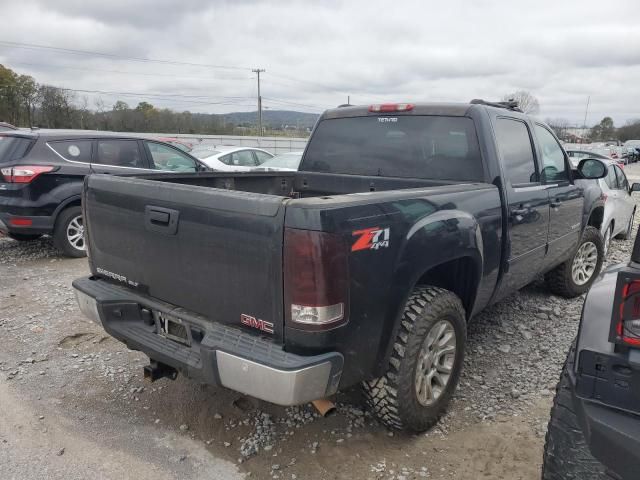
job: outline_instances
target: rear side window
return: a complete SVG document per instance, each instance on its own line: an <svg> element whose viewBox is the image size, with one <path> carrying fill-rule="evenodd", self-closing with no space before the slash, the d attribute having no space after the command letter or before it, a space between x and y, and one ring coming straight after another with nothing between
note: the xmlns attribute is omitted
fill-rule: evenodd
<svg viewBox="0 0 640 480"><path fill-rule="evenodd" d="M629 185L626 176L623 172L618 166L614 166L615 171L617 176L619 188L624 190L628 190L629 189Z"/></svg>
<svg viewBox="0 0 640 480"><path fill-rule="evenodd" d="M523 122L515 120L500 118L496 124L496 139L498 147L500 151L506 176L512 185L539 182L535 166L535 159L531 139L527 125Z"/></svg>
<svg viewBox="0 0 640 480"><path fill-rule="evenodd" d="M605 182L610 189L618 189L618 183L614 166L609 164L608 169L608 173L606 177L605 178Z"/></svg>
<svg viewBox="0 0 640 480"><path fill-rule="evenodd" d="M96 163L112 166L128 168L146 168L138 144L138 140L99 140L98 142Z"/></svg>
<svg viewBox="0 0 640 480"><path fill-rule="evenodd" d="M32 144L33 140L20 137L4 136L0 136L0 164L4 164L21 159L27 152Z"/></svg>
<svg viewBox="0 0 640 480"><path fill-rule="evenodd" d="M62 141L48 142L48 144L55 152L66 160L87 163L91 163L91 152L92 140L66 140Z"/></svg>
<svg viewBox="0 0 640 480"><path fill-rule="evenodd" d="M318 124L305 153L300 170L307 171L372 176L380 176L461 181L482 181L485 177L473 120L463 117L398 115L400 116L375 116L333 119L326 119Z"/></svg>

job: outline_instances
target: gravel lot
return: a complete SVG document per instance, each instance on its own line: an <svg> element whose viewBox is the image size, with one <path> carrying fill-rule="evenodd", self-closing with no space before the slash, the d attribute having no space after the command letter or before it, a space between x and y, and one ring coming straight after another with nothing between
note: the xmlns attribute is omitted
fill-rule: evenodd
<svg viewBox="0 0 640 480"><path fill-rule="evenodd" d="M219 388L208 387L180 377L174 382L165 379L149 385L142 382L142 366L146 364L145 356L125 348L79 314L69 282L88 272L86 260L61 258L47 238L24 244L0 237L0 406L0 479L169 478L389 479L404 480L424 478L471 479L538 479L543 442L552 394L570 342L576 332L583 299L568 300L548 294L541 279L479 315L469 327L469 343L463 376L449 413L433 430L423 435L411 436L388 432L363 411L358 389L340 394L337 414L320 419L310 406L284 409ZM614 240L607 263L627 261L633 241ZM640 176L640 166L627 166L627 173Z"/></svg>

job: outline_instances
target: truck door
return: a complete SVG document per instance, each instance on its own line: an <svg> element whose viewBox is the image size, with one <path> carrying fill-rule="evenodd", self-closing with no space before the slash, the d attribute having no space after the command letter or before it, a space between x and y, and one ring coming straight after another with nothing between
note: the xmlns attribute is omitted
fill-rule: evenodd
<svg viewBox="0 0 640 480"><path fill-rule="evenodd" d="M538 148L541 167L541 179L548 193L550 201L550 214L548 234L548 247L547 256L544 263L546 270L562 262L571 256L578 243L581 233L584 196L583 189L572 183L569 162L564 151L552 133L544 126L536 123L534 127Z"/></svg>
<svg viewBox="0 0 640 480"><path fill-rule="evenodd" d="M530 129L527 123L517 118L499 117L495 120L496 142L501 160L507 204L508 228L507 266L496 297L502 297L531 282L539 272L544 261L547 240L549 216L549 198L545 187L540 181Z"/></svg>

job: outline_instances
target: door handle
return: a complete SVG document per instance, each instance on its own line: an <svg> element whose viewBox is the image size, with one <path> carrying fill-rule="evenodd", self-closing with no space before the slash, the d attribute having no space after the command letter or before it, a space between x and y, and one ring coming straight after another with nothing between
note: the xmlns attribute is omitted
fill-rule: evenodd
<svg viewBox="0 0 640 480"><path fill-rule="evenodd" d="M179 216L180 212L176 210L155 206L145 206L145 228L149 231L157 232L170 235L175 235L177 231Z"/></svg>

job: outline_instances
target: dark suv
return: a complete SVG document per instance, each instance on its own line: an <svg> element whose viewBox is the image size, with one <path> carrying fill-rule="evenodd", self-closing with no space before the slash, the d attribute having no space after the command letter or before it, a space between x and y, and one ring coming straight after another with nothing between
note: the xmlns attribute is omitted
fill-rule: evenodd
<svg viewBox="0 0 640 480"><path fill-rule="evenodd" d="M52 234L55 245L67 256L80 257L85 255L84 230L80 204L80 198L84 177L91 173L127 174L142 173L146 171L194 172L208 169L200 161L175 147L159 141L122 136L75 133L14 131L0 133L0 232L18 241L34 240L44 234Z"/></svg>
<svg viewBox="0 0 640 480"><path fill-rule="evenodd" d="M543 480L577 479L584 480L609 479L640 479L640 234L635 241L630 263L610 267L594 282L585 300L578 336L567 358L557 390L548 429L543 468ZM632 185L634 191L640 190L640 183Z"/></svg>

